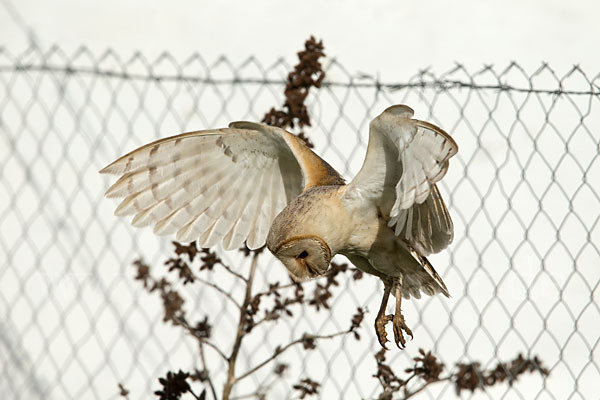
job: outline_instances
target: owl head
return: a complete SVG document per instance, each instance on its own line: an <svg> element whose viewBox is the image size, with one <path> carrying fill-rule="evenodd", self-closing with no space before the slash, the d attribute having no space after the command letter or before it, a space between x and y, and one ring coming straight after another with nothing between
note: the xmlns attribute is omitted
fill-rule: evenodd
<svg viewBox="0 0 600 400"><path fill-rule="evenodd" d="M270 249L275 256L283 263L290 273L294 280L301 281L317 277L324 274L328 269L332 258L330 249L326 242L320 237L307 235L292 237L282 242L275 249Z"/></svg>

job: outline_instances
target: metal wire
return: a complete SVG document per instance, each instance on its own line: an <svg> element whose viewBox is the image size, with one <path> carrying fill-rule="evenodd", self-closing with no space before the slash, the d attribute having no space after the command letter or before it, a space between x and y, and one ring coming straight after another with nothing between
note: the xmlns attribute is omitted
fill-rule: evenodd
<svg viewBox="0 0 600 400"><path fill-rule="evenodd" d="M197 362L195 343L161 322L160 305L134 282L131 261L141 255L157 266L169 250L168 243L111 215L114 204L102 197L109 182L96 172L117 156L155 138L191 130L223 126L234 120L258 120L273 106L281 105L289 65L283 59L267 67L254 57L236 66L223 57L210 64L197 54L180 61L166 53L151 61L138 52L127 59L109 50L98 56L84 48L68 55L56 47L44 52L32 48L15 56L0 47L0 366L0 392L7 398L47 399L118 398L118 381L130 389L130 398L147 398L157 385L156 378L168 369L188 368ZM550 369L550 377L529 376L510 386L499 386L473 396L477 398L592 398L595 394L600 370L598 289L600 281L600 75L589 75L576 66L561 75L545 64L530 72L513 63L504 68L489 66L474 71L459 65L441 74L426 69L399 83L383 83L368 75L354 76L335 61L328 66L325 86L310 96L309 108L314 126L306 131L322 156L349 178L360 168L366 146L369 121L392 103L407 103L416 110L416 117L433 122L452 134L461 148L441 186L455 223L455 239L449 250L431 259L451 290L453 298L429 298L407 302L405 314L416 336L408 350L391 355L391 364L402 371L419 348L432 349L446 363L477 360L487 367L520 353L539 356ZM378 349L370 324L365 322L360 343L346 336L309 353L300 348L284 358L293 367L284 379L271 387L272 398L287 397L290 385L307 375L322 383L320 398L370 398L378 396L373 355ZM345 328L357 305L367 308L372 319L382 292L375 278L354 282L349 276L342 284L326 315L305 309L248 340L243 354L247 368L272 353L276 346L308 332L323 333ZM218 343L227 346L227 333L235 323L235 311L212 292L188 289L188 301L200 315L209 314ZM257 281L265 282L286 278L282 268L265 254ZM450 382L420 394L418 398L447 398L455 395ZM221 256L235 266L240 256L220 251ZM269 380L268 374L248 383L250 389ZM233 294L241 289L227 282Z"/></svg>

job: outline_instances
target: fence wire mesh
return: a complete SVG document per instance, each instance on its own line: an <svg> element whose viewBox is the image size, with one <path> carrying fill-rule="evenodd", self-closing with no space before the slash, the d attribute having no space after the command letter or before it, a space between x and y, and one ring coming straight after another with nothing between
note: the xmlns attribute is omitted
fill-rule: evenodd
<svg viewBox="0 0 600 400"><path fill-rule="evenodd" d="M110 51L97 55L83 48L71 55L54 48L46 52L30 50L16 56L0 48L0 366L0 392L7 398L47 399L118 398L118 381L130 389L130 398L148 398L166 369L193 368L198 356L193 340L161 322L160 302L146 294L133 279L132 261L142 255L149 263L160 264L169 250L169 240L157 238L146 230L135 230L111 213L115 204L102 197L110 182L97 171L123 153L151 140L186 131L225 126L232 120L260 120L268 109L281 104L289 65L284 59L267 66L252 57L238 66L223 58L209 64L198 54L181 61L165 53L153 61L137 53L127 59ZM473 71L459 65L442 74L423 69L402 83L386 84L366 75L354 76L334 60L328 66L325 86L311 93L308 104L313 126L306 130L319 153L348 178L358 171L365 153L369 121L391 104L404 103L414 108L417 117L437 124L452 134L460 148L441 187L455 223L455 243L431 260L448 285L453 298L434 297L406 302L405 315L416 336L405 352L388 353L393 366L404 370L419 347L433 350L446 363L477 360L488 367L519 354L539 355L551 372L548 377L528 376L510 386L499 386L460 397L523 399L584 399L596 396L600 370L598 289L600 281L600 75L591 76L577 67L558 75L548 64L528 72L515 63L503 68L489 66ZM321 382L320 398L372 398L378 396L373 355L379 348L370 326L382 292L376 279L353 280L346 277L326 314L305 310L264 330L243 347L245 368L272 353L276 346L305 332L325 333L344 328L358 305L369 310L360 342L344 336L310 353L300 348L283 356L292 367L286 378L272 387L271 398L288 398L289 388L302 375ZM227 346L227 332L236 326L236 311L210 292L187 288L188 300L194 310L210 316L217 343ZM257 282L287 279L284 270L266 253L261 256ZM450 382L420 393L417 398L448 398L456 395ZM236 252L218 252L231 265L244 262ZM258 376L248 385L261 386L269 376ZM229 286L234 295L241 288Z"/></svg>

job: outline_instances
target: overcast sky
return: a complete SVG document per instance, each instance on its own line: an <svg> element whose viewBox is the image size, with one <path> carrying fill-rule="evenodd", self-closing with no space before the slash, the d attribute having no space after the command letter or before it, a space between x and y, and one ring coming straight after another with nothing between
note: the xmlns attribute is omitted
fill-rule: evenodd
<svg viewBox="0 0 600 400"><path fill-rule="evenodd" d="M139 0L124 1L118 0L91 1L87 0L0 0L0 34L3 39L1 43L14 52L21 52L31 36L44 49L56 43L69 52L81 45L88 46L97 54L110 47L125 56L138 49L151 58L166 50L182 58L198 51L209 63L222 53L235 62L241 62L251 54L267 64L282 56L293 63L294 53L311 34L324 40L328 56L337 58L350 72L379 73L382 79L388 81L404 80L421 68L432 66L435 71L442 72L459 62L475 69L487 63L501 67L514 60L532 72L542 62L549 62L561 75L574 64L580 64L589 74L598 71L600 30L597 20L600 13L600 2L589 0L569 1L547 0L519 1L515 0L497 1L479 0L451 1L372 1L310 0L299 2L275 0L251 1L197 1L185 0L170 2Z"/></svg>

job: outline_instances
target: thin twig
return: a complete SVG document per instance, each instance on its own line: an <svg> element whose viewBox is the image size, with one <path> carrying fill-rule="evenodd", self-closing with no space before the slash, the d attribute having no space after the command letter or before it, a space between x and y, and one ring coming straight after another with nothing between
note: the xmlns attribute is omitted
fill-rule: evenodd
<svg viewBox="0 0 600 400"><path fill-rule="evenodd" d="M267 296L271 294L276 291L289 288L291 287L295 287L299 284L294 282L287 284L283 285L279 285L271 287L267 290L256 294L255 297L260 296ZM317 279L321 278L322 277L318 277Z"/></svg>
<svg viewBox="0 0 600 400"><path fill-rule="evenodd" d="M202 283L216 290L222 294L226 297L240 310L241 306L235 299L232 295L217 285L211 282L198 277L194 274L193 278L201 283ZM247 279L243 278L245 282L245 280Z"/></svg>
<svg viewBox="0 0 600 400"><path fill-rule="evenodd" d="M269 357L262 362L257 365L235 379L236 383L237 382L247 377L255 372L267 364L281 354L293 346L297 344L305 342L307 340L330 339L339 336L347 334L351 332L351 329L337 332L327 335L311 335L305 334L300 338L293 341L284 346L285 347L276 348L276 351Z"/></svg>
<svg viewBox="0 0 600 400"><path fill-rule="evenodd" d="M268 321L275 321L279 318L274 318L267 316L266 316L261 319L257 321L252 324L252 329L254 329L262 323Z"/></svg>
<svg viewBox="0 0 600 400"><path fill-rule="evenodd" d="M200 397L197 395L196 394L191 388L188 388L187 392L191 394L195 399L200 400Z"/></svg>
<svg viewBox="0 0 600 400"><path fill-rule="evenodd" d="M405 381L404 379L404 385L407 385L410 381L411 380L415 377L417 376L416 372L413 372L413 374L409 376Z"/></svg>
<svg viewBox="0 0 600 400"><path fill-rule="evenodd" d="M413 396L425 389L429 385L434 383L438 383L443 381L447 381L451 380L452 376L450 374L449 376L433 381L427 382L425 383L417 389L411 392L406 392L406 394L404 398L403 397L404 400L408 399ZM407 379L406 384L408 381Z"/></svg>
<svg viewBox="0 0 600 400"><path fill-rule="evenodd" d="M228 265L224 264L222 262L218 264L220 265L228 272L232 275L242 280L247 283L248 281L248 279L247 278L231 269Z"/></svg>
<svg viewBox="0 0 600 400"><path fill-rule="evenodd" d="M263 393L267 393L273 385L277 382L278 378L271 380L268 384L260 385L258 389L254 392L236 396L231 398L230 400L240 400L257 396L259 394Z"/></svg>
<svg viewBox="0 0 600 400"><path fill-rule="evenodd" d="M245 331L246 319L249 304L252 298L252 285L256 269L259 254L255 253L252 259L249 275L246 281L246 288L244 301L240 309L240 315L235 340L230 357L228 359L229 362L227 379L223 391L223 400L229 400L233 386L236 381L235 376L235 367L242 341L246 333Z"/></svg>
<svg viewBox="0 0 600 400"><path fill-rule="evenodd" d="M202 361L203 374L205 374L206 379L209 385L214 400L218 400L214 386L211 378L207 368L205 356L204 351L204 346L205 342L203 340L199 340L199 348L201 363Z"/></svg>
<svg viewBox="0 0 600 400"><path fill-rule="evenodd" d="M186 320L182 319L183 318L174 317L175 320L188 331L188 333L195 337L199 341L216 351L225 361L229 360L227 356L214 344L202 336L198 335L194 328L189 325Z"/></svg>
<svg viewBox="0 0 600 400"><path fill-rule="evenodd" d="M214 344L208 340L199 338L203 343L214 350L226 361L228 360L227 356ZM193 335L197 337L199 336Z"/></svg>

